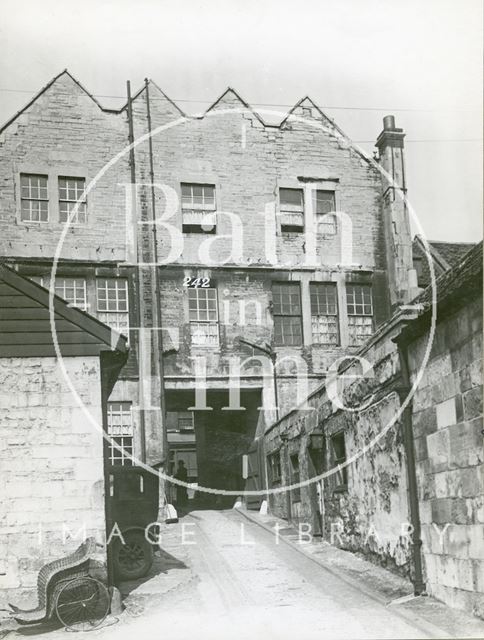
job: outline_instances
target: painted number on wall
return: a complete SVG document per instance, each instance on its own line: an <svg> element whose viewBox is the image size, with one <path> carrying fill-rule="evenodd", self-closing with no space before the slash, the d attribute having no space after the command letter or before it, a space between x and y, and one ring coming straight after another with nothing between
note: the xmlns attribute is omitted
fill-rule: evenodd
<svg viewBox="0 0 484 640"><path fill-rule="evenodd" d="M211 283L210 278L202 278L196 277L198 278L186 276L183 281L183 287L196 288L202 287L203 288L207 288L211 287Z"/></svg>

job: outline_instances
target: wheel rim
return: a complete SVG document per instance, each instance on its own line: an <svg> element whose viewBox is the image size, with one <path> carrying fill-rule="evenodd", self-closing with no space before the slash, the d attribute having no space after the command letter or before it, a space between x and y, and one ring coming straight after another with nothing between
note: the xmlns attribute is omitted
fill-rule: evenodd
<svg viewBox="0 0 484 640"><path fill-rule="evenodd" d="M61 588L56 601L56 611L57 617L62 625L69 629L79 631L87 631L100 625L104 620L109 612L110 600L109 593L103 583L89 577L71 580Z"/></svg>
<svg viewBox="0 0 484 640"><path fill-rule="evenodd" d="M121 567L128 572L132 573L144 567L146 562L146 556L145 551L142 545L135 541L127 542L120 548L118 554L118 560L120 567Z"/></svg>

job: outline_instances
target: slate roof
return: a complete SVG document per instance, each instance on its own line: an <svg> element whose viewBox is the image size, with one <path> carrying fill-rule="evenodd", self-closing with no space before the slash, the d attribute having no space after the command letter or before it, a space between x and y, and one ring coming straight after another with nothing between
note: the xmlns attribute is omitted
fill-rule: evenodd
<svg viewBox="0 0 484 640"><path fill-rule="evenodd" d="M449 269L458 265L469 251L476 246L476 243L457 243L427 240L433 261L435 277L439 277L443 273ZM417 235L414 239L412 247L414 267L417 271L418 283L419 287L425 288L430 285L431 279L426 248L424 243L421 237Z"/></svg>

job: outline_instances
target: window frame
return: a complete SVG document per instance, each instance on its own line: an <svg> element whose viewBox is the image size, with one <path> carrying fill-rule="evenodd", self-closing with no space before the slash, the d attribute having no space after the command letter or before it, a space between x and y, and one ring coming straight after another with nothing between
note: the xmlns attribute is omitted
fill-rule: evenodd
<svg viewBox="0 0 484 640"><path fill-rule="evenodd" d="M300 483L300 464L299 453L296 452L289 455L290 479L290 485L296 484ZM301 488L299 487L291 490L291 502L301 502ZM294 464L296 460L298 464Z"/></svg>
<svg viewBox="0 0 484 640"><path fill-rule="evenodd" d="M134 427L133 420L132 401L107 401L107 433L110 439L108 441L108 456L111 466L125 466L130 467L134 466L132 458L134 455ZM129 427L130 434L123 433L119 434L111 433L114 425L110 424L114 414L119 414L121 421L120 425L121 430L125 429ZM123 422L123 416L129 415L129 425ZM112 410L113 405L120 405L119 411L113 412ZM121 447L121 451L113 446L112 440ZM129 411L123 410L123 405L129 406ZM127 453L126 449L130 449L130 456L125 454ZM129 445L123 441L129 441Z"/></svg>
<svg viewBox="0 0 484 640"><path fill-rule="evenodd" d="M199 348L219 348L220 342L218 295L218 291L216 286L210 287L187 287L187 296L188 318L190 329L191 346ZM209 304L209 298L205 296L206 306L205 310L200 305L201 300L199 292L201 291L207 292L210 291L214 293L212 300L214 301L215 320L209 317L205 319L200 317L201 311L206 311L208 316L210 311ZM215 328L213 342L207 342L202 343L195 340L195 326L202 330L202 327L208 327ZM189 307L194 300L197 304L195 309ZM197 319L191 317L193 311L197 312ZM204 335L210 337L210 333Z"/></svg>
<svg viewBox="0 0 484 640"><path fill-rule="evenodd" d="M375 328L373 296L373 288L371 283L351 282L345 284L345 302L348 330L348 340L349 346L358 347L363 345L371 336L374 332ZM353 322L349 319L359 319L371 318L371 323L361 323L362 326L371 326L371 333L358 334L352 328L358 326L358 321ZM351 304L349 301L349 296L350 290L358 287L369 291L369 302L365 302L365 295L363 291L362 302L356 302L356 298L353 291ZM360 312L356 313L358 306L362 307ZM369 307L370 311L366 311L367 307ZM359 335L359 339L354 338Z"/></svg>
<svg viewBox="0 0 484 640"><path fill-rule="evenodd" d="M267 461L269 472L269 476L272 484L277 484L281 482L282 478L282 467L281 454L280 450L267 454Z"/></svg>
<svg viewBox="0 0 484 640"><path fill-rule="evenodd" d="M24 224L47 224L50 220L49 177L49 175L42 173L25 171L21 171L19 174L19 188L20 194L19 203L20 201L19 218L20 222ZM40 207L39 210L39 220L32 219L32 208L29 209L30 218L26 218L22 217L24 212L23 207L23 202L29 202L46 203L46 219L42 220L40 217ZM39 189L39 196L40 196L40 189L45 189L46 197L40 198L42 197L35 198L31 196L32 185L23 185L23 178L29 178L45 179L45 187L39 185L35 188ZM29 190L29 196L25 198L23 191L26 186Z"/></svg>
<svg viewBox="0 0 484 640"><path fill-rule="evenodd" d="M99 319L106 324L119 333L129 337L130 323L130 319L129 314L130 310L129 299L129 282L128 278L122 277L96 277L96 314ZM126 309L100 309L100 299L99 292L101 288L99 284L101 281L121 282L125 282L126 300ZM114 300L118 308L120 300L118 294L119 287L115 286L116 294ZM102 287L106 292L106 296L105 300L107 304L109 300L109 287ZM124 320L123 325L126 324L126 326L121 327L121 320Z"/></svg>
<svg viewBox="0 0 484 640"><path fill-rule="evenodd" d="M83 311L87 312L89 308L88 296L87 295L87 283L85 278L81 278L66 276L58 276L56 275L54 283L54 293L64 299L70 307L77 308ZM73 283L72 287L74 291L74 301L69 301L65 294L66 288L66 281L72 281ZM83 304L77 304L76 285L78 282L82 283L83 297ZM62 289L63 293L58 292ZM60 285L62 280L62 288Z"/></svg>
<svg viewBox="0 0 484 640"><path fill-rule="evenodd" d="M78 176L57 175L58 208L59 222L65 224L68 220L70 215L69 208L67 206L68 211L65 219L63 219L64 211L63 213L61 204L77 204L79 201L79 207L75 217L69 222L69 225L77 225L82 226L88 223L88 212L87 197L85 193L86 183L86 177ZM81 196L74 199L67 198L61 198L61 180L68 181L82 181L83 185ZM79 215L81 210L80 205L83 205L84 220L79 220ZM69 195L69 187L66 186L66 195ZM74 190L76 195L78 194L77 185Z"/></svg>
<svg viewBox="0 0 484 640"><path fill-rule="evenodd" d="M217 209L217 188L215 183L182 181L180 184L180 194L182 225L182 233L215 234L217 230L217 219L216 215ZM195 203L194 187L200 187L202 190L202 203ZM191 202L187 204L184 200L187 196L183 192L185 187L189 187L191 191ZM205 189L211 188L213 192L209 202L205 202ZM195 220L199 218L201 222L189 221L185 222L191 215ZM214 223L211 226L207 223L207 217L211 217ZM205 222L201 221L205 218Z"/></svg>
<svg viewBox="0 0 484 640"><path fill-rule="evenodd" d="M276 281L272 283L272 301L273 323L274 324L273 331L273 338L274 346L279 347L301 347L304 345L303 322L303 315L301 291L301 283L293 281L285 282ZM297 288L298 292L299 308L299 313L284 313L276 311L275 294L275 287L290 287ZM289 344L283 341L279 343L276 339L276 318L289 318L299 318L300 342L296 344ZM284 331L279 333L284 337ZM280 305L283 305L282 300Z"/></svg>
<svg viewBox="0 0 484 640"><path fill-rule="evenodd" d="M311 318L311 332L312 344L330 347L339 347L341 343L340 316L338 294L338 287L336 282L322 282L316 281L309 283L310 306ZM319 319L321 317L332 317L336 319L336 343L315 341L315 336L313 320L315 318ZM324 287L333 290L334 294L334 303L335 313L321 313L319 309L319 299L318 302L318 313L315 314L313 308L313 299L318 289L320 290Z"/></svg>
<svg viewBox="0 0 484 640"><path fill-rule="evenodd" d="M281 233L304 233L305 229L305 193L303 187L290 187L280 186L278 189L278 210ZM300 193L301 205L292 204L288 202L283 203L282 198L282 191L287 192L296 192ZM301 221L301 224L290 223L290 218L295 216L298 215ZM296 210L299 206L301 210ZM284 223L285 217L287 221Z"/></svg>
<svg viewBox="0 0 484 640"><path fill-rule="evenodd" d="M332 189L315 188L314 211L315 216L317 232L322 235L327 236L333 236L338 234L338 219L336 215L336 191ZM331 210L322 212L318 211L318 196L320 193L331 194L332 198L332 206ZM328 223L322 220L328 220L328 216L332 214L333 223L331 226L331 231L323 228L330 226Z"/></svg>
<svg viewBox="0 0 484 640"><path fill-rule="evenodd" d="M346 446L345 431L342 430L330 435L330 445L331 469L334 469L347 461L347 453ZM337 470L333 475L333 492L346 492L348 489L348 466L345 466ZM340 441L343 446L342 450L344 455L338 456L335 446L335 442Z"/></svg>

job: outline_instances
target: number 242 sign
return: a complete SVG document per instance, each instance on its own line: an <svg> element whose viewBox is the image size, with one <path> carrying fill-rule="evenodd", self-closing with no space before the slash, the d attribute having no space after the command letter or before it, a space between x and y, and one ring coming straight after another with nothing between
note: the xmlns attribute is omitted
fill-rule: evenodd
<svg viewBox="0 0 484 640"><path fill-rule="evenodd" d="M183 282L183 286L191 288L207 288L211 287L211 282L210 278L205 278L185 276Z"/></svg>

